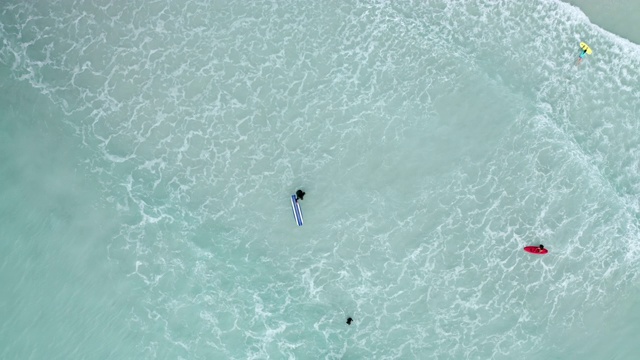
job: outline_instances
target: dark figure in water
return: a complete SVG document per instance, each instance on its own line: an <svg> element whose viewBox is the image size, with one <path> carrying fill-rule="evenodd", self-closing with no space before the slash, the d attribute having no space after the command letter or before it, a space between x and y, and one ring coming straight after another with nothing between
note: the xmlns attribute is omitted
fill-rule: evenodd
<svg viewBox="0 0 640 360"><path fill-rule="evenodd" d="M303 198L306 193L300 189L296 191L296 195L297 199L302 200L303 200Z"/></svg>
<svg viewBox="0 0 640 360"><path fill-rule="evenodd" d="M545 250L544 249L544 247L541 243L539 246L539 251Z"/></svg>
<svg viewBox="0 0 640 360"><path fill-rule="evenodd" d="M346 322L348 325L352 325L351 324L353 321L354 320L350 317L349 316Z"/></svg>

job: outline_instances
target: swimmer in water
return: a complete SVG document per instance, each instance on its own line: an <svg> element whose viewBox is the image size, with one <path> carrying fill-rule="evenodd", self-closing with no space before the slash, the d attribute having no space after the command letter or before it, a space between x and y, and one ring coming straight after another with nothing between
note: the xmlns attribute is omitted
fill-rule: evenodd
<svg viewBox="0 0 640 360"><path fill-rule="evenodd" d="M590 55L592 52L588 45L584 43L580 43L580 46L582 51L579 56L578 61L577 59L576 65L579 65L582 61L582 60L586 58L586 55Z"/></svg>
<svg viewBox="0 0 640 360"><path fill-rule="evenodd" d="M587 54L587 50L585 49L584 48L582 52L579 56L579 60L578 58L577 63L578 64L585 58Z"/></svg>
<svg viewBox="0 0 640 360"><path fill-rule="evenodd" d="M301 191L300 189L296 191L296 195L297 199L302 200L303 200L303 198L306 193L302 190Z"/></svg>
<svg viewBox="0 0 640 360"><path fill-rule="evenodd" d="M353 321L354 320L350 317L349 316L346 322L348 325L352 325L351 324Z"/></svg>

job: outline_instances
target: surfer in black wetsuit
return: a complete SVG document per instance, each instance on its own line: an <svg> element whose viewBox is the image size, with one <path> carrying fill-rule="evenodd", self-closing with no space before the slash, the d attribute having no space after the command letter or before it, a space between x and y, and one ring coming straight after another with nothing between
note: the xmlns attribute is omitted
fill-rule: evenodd
<svg viewBox="0 0 640 360"><path fill-rule="evenodd" d="M349 316L346 322L348 325L352 325L351 324L353 321L354 320L350 317Z"/></svg>
<svg viewBox="0 0 640 360"><path fill-rule="evenodd" d="M296 195L297 199L302 200L303 200L303 198L306 193L302 190L298 189L296 192Z"/></svg>

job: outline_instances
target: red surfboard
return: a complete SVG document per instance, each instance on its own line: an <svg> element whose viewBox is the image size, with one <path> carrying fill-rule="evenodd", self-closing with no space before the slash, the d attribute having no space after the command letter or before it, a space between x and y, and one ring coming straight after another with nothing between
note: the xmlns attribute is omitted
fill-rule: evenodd
<svg viewBox="0 0 640 360"><path fill-rule="evenodd" d="M524 251L534 254L538 254L540 255L549 253L547 249L540 249L539 246L526 246L525 248L524 246Z"/></svg>

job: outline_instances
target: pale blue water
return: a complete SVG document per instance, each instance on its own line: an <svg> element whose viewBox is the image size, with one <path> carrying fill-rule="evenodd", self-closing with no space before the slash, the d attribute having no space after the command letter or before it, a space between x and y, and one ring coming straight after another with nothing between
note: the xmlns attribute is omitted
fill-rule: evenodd
<svg viewBox="0 0 640 360"><path fill-rule="evenodd" d="M640 116L639 47L592 25L578 9L557 1L302 2L190 1L117 2L113 1L9 1L0 6L0 112L0 359L633 359L640 350L639 260ZM288 197L298 188L305 189L303 228L295 226ZM542 242L551 252L543 257L525 254L521 247ZM577 68L578 41L586 41L595 51Z"/></svg>

